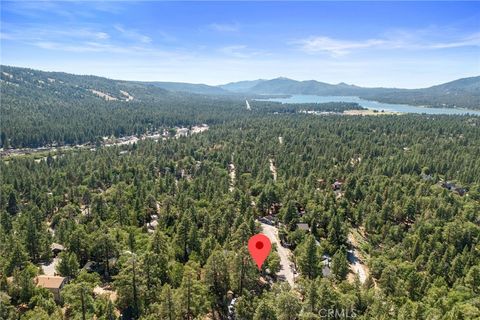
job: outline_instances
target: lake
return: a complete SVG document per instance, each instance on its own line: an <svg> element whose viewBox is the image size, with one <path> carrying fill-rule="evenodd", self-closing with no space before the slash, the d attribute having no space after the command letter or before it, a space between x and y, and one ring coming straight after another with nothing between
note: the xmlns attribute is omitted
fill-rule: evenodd
<svg viewBox="0 0 480 320"><path fill-rule="evenodd" d="M362 99L358 97L350 96L328 96L306 95L293 95L287 98L255 99L257 100L281 102L282 103L316 103L339 102L353 102L357 103L361 106L368 109L382 111L380 110L405 113L432 114L449 114L454 115L465 114L480 115L480 110L479 110L444 108L429 108L404 104L392 104Z"/></svg>

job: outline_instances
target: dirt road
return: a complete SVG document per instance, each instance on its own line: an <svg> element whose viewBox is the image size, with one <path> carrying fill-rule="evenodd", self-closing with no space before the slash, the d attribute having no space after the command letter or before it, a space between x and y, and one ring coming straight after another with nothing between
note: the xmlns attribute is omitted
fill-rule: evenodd
<svg viewBox="0 0 480 320"><path fill-rule="evenodd" d="M272 174L273 178L273 179L276 183L277 177L277 170L273 159L269 159L270 166L270 170Z"/></svg>
<svg viewBox="0 0 480 320"><path fill-rule="evenodd" d="M351 269L354 274L357 274L361 283L365 282L369 274L368 268L367 268L362 259L359 255L358 249L358 244L353 234L349 232L348 240L353 248L347 251L347 257L350 264Z"/></svg>
<svg viewBox="0 0 480 320"><path fill-rule="evenodd" d="M232 163L228 165L229 174L230 178L230 182L229 191L232 192L234 191L234 188L236 176L235 167L233 163Z"/></svg>

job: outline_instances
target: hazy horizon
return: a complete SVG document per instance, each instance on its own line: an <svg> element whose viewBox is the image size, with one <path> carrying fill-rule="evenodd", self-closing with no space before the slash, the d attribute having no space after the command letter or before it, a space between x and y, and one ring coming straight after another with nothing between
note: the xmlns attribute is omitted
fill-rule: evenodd
<svg viewBox="0 0 480 320"><path fill-rule="evenodd" d="M478 4L467 2L378 3L318 2L314 3L282 2L187 3L165 2L58 2L52 1L30 2L16 2L2 1L2 30L0 35L2 64L51 71L93 75L122 80L181 82L217 85L238 81L284 77L299 80L314 80L334 84L342 82L364 87L422 88L480 74L480 12Z"/></svg>
<svg viewBox="0 0 480 320"><path fill-rule="evenodd" d="M380 86L361 86L355 83L350 83L343 81L335 83L326 82L320 79L295 79L290 77L280 76L275 78L267 79L241 79L225 83L215 84L209 84L202 82L173 81L160 79L158 80L145 80L113 78L112 77L95 74L81 73L75 73L67 72L60 70L54 70L40 69L27 66L13 65L4 65L10 67L23 68L41 71L44 72L53 72L66 73L81 76L91 76L104 78L114 80L122 81L143 82L159 82L182 83L189 84L206 85L216 87L218 87L232 83L244 82L249 81L259 81L257 80L266 81L273 80L282 78L301 82L304 81L315 81L330 84L337 85L343 83L349 85L353 85L365 88L371 88L382 87ZM421 89L443 84L457 80L468 78L476 77L480 77L480 73L479 75L473 75L469 77L465 77L452 79L445 82L438 83L434 83L430 85L423 87L410 88L396 87L383 87L383 88L406 89Z"/></svg>

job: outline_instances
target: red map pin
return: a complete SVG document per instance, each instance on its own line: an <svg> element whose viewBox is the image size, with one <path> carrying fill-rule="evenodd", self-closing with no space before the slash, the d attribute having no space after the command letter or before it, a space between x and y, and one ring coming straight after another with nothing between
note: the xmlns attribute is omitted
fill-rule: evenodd
<svg viewBox="0 0 480 320"><path fill-rule="evenodd" d="M256 234L249 239L248 244L248 249L252 257L256 263L260 270L263 263L269 255L271 248L271 243L268 237L263 234Z"/></svg>

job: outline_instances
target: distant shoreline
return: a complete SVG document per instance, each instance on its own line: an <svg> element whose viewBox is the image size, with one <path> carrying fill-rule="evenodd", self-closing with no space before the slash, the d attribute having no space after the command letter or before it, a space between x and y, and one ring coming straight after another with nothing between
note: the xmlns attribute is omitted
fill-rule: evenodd
<svg viewBox="0 0 480 320"><path fill-rule="evenodd" d="M266 101L279 102L283 104L314 103L344 102L347 103L357 103L362 107L371 110L398 113L432 114L461 115L465 115L480 116L480 110L463 108L445 107L437 107L422 105L414 105L398 103L390 103L367 99L357 96L341 96L309 95L293 95L279 95L274 98L254 99L261 101ZM313 100L312 97L316 97Z"/></svg>

